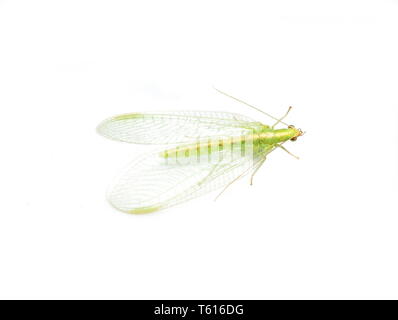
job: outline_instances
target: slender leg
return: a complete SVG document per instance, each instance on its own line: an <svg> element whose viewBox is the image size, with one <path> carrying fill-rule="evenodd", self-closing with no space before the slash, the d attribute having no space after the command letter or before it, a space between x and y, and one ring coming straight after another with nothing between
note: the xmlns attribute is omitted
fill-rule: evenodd
<svg viewBox="0 0 398 320"><path fill-rule="evenodd" d="M244 172L234 179L223 188L223 189L217 196L214 200L216 201L226 190L228 187L241 178L246 175L249 171L253 169L254 166L253 166L244 171ZM261 165L264 162L265 158L264 156L264 160L261 160ZM257 166L256 168L256 172L258 170Z"/></svg>
<svg viewBox="0 0 398 320"><path fill-rule="evenodd" d="M262 160L260 160L259 164L257 166L254 170L251 176L250 183L250 185L253 185L253 180L254 176L263 164L265 162L266 158L265 156Z"/></svg>
<svg viewBox="0 0 398 320"><path fill-rule="evenodd" d="M280 123L284 123L282 121L289 113L292 108L290 105L286 113L286 114L279 119L278 120L272 127L273 130L275 126Z"/></svg>
<svg viewBox="0 0 398 320"><path fill-rule="evenodd" d="M225 186L225 187L217 196L214 200L216 201L226 190L227 188L242 177L248 172L246 171L244 172L229 183Z"/></svg>
<svg viewBox="0 0 398 320"><path fill-rule="evenodd" d="M299 157L293 154L289 151L283 146L281 144L277 144L277 148L278 147L285 151L290 155L297 159L299 159Z"/></svg>
<svg viewBox="0 0 398 320"><path fill-rule="evenodd" d="M266 158L266 155L272 151L272 150L263 153L259 155L259 157L263 156L264 158L259 161L259 163L253 166L252 166L246 170L244 172L234 179L223 188L223 189L217 196L214 200L216 201L226 190L228 187L241 178L250 172L250 170L255 170L252 175L252 180L255 173L264 162Z"/></svg>
<svg viewBox="0 0 398 320"><path fill-rule="evenodd" d="M199 186L200 186L204 183L206 182L206 181L214 172L219 166L220 165L215 165L211 170L206 177L196 184Z"/></svg>

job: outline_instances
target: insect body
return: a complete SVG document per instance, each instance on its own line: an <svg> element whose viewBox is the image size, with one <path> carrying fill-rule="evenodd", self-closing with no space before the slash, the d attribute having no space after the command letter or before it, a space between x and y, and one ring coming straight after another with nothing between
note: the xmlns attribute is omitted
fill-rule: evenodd
<svg viewBox="0 0 398 320"><path fill-rule="evenodd" d="M271 127L238 114L221 112L185 111L187 112L135 113L116 116L102 122L98 127L98 132L104 136L111 139L135 144L171 145L161 150L149 153L138 158L129 165L111 187L108 196L110 203L119 210L129 213L147 213L161 210L197 197L214 190L224 188L248 173L252 173L252 178L264 162L268 154L278 147L288 152L282 145L286 141L296 139L304 133L292 126L282 129L274 129L275 125L285 122L280 119Z"/></svg>

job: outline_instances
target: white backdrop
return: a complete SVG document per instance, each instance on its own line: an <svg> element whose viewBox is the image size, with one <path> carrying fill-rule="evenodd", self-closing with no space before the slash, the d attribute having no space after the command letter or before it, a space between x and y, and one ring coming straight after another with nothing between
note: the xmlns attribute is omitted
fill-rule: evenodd
<svg viewBox="0 0 398 320"><path fill-rule="evenodd" d="M0 188L0 298L209 298L304 298L398 298L397 217L398 139L398 43L398 1L347 0L197 1L42 1L4 1L0 3L0 121L1 147ZM308 132L296 142L285 145L302 159L298 161L278 149L270 156L250 188L247 178L235 184L215 203L213 195L162 212L139 216L120 213L109 206L105 199L105 189L116 173L137 155L152 150L151 146L137 146L108 141L95 133L96 124L114 114L155 110L223 110L245 114L265 123L271 122L265 116L216 93L213 85L278 116L283 114L290 104L294 107L287 121Z"/></svg>

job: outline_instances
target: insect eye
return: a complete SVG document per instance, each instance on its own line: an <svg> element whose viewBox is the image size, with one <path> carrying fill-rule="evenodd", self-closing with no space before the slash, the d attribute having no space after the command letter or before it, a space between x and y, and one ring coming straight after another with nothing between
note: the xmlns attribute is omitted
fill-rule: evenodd
<svg viewBox="0 0 398 320"><path fill-rule="evenodd" d="M289 140L293 141L296 141L297 139L297 137L294 137Z"/></svg>

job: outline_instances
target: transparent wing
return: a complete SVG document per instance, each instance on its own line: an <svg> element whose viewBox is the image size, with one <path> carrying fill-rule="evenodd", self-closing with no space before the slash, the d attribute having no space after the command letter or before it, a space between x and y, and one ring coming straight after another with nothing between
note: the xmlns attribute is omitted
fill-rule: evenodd
<svg viewBox="0 0 398 320"><path fill-rule="evenodd" d="M241 156L241 150L236 150L232 152L223 150L210 156L206 155L201 159L176 159L172 160L161 158L158 152L149 153L139 158L129 165L114 182L108 194L108 200L113 206L122 211L130 213L145 213L157 211L189 200L217 189L224 187L242 175L251 171L274 147L270 146L264 146L261 151L254 155Z"/></svg>
<svg viewBox="0 0 398 320"><path fill-rule="evenodd" d="M222 112L190 111L183 111L179 112L157 113L134 113L116 116L105 120L99 125L97 129L100 134L111 139L126 142L140 144L162 144L185 143L190 142L199 138L218 137L222 138L224 137L245 135L263 126L261 123L254 121L247 117L237 114Z"/></svg>

